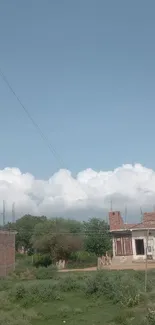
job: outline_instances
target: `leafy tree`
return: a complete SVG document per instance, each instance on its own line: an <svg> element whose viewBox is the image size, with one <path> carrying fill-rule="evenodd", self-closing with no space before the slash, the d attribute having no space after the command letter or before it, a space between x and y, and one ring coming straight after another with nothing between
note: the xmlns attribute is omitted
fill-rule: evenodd
<svg viewBox="0 0 155 325"><path fill-rule="evenodd" d="M6 227L6 228L15 230L17 231L16 238L16 248L17 250L23 246L25 251L33 249L32 248L31 237L32 237L34 230L35 226L39 223L43 223L48 219L44 216L41 217L29 215L24 215L24 216L16 221L16 223L9 223Z"/></svg>
<svg viewBox="0 0 155 325"><path fill-rule="evenodd" d="M76 234L74 226L72 229L71 224L71 220L67 220L59 218L56 219L48 220L45 223L36 225L33 236L32 237L32 243L35 250L40 253L45 254L50 254L51 257L53 261L58 261L59 259L63 259L67 260L72 252L79 250L83 247L83 241L82 234L77 233Z"/></svg>
<svg viewBox="0 0 155 325"><path fill-rule="evenodd" d="M97 218L93 218L88 221L89 222L84 222L85 240L85 250L91 253L95 253L97 256L101 256L105 254L107 250L108 251L111 250L111 237L109 231L109 225L103 220Z"/></svg>

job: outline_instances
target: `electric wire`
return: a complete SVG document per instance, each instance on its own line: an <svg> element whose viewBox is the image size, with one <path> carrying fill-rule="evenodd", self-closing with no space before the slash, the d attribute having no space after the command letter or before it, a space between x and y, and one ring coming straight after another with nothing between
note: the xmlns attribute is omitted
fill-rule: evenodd
<svg viewBox="0 0 155 325"><path fill-rule="evenodd" d="M21 107L24 111L28 118L31 122L37 131L40 135L40 136L46 144L48 147L50 151L59 162L59 166L62 168L64 168L68 169L66 166L66 165L61 157L53 145L53 144L50 143L47 137L44 133L41 128L32 116L29 111L26 107L22 102L21 100L14 90L5 74L3 72L1 68L0 69L0 75L5 84L7 85L9 89L15 97ZM88 197L86 191L81 187L79 183L77 183L76 181L75 186L80 188L80 190L82 190L85 195L85 199L89 198ZM68 179L70 180L69 176ZM83 199L78 199L81 200Z"/></svg>

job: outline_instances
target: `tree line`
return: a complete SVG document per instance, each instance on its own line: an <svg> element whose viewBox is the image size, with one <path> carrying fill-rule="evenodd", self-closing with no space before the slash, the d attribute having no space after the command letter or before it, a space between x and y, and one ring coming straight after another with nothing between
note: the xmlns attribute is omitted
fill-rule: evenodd
<svg viewBox="0 0 155 325"><path fill-rule="evenodd" d="M54 263L60 259L68 260L75 257L79 256L81 254L92 254L96 256L100 256L105 255L106 251L111 251L111 239L109 230L109 226L106 221L98 218L92 218L86 222L82 222L75 220L60 218L47 219L46 215L41 217L29 215L25 215L13 223L8 223L6 226L7 229L14 230L17 232L16 237L16 250L19 251L23 247L25 252L28 252L28 254L35 254L48 255Z"/></svg>

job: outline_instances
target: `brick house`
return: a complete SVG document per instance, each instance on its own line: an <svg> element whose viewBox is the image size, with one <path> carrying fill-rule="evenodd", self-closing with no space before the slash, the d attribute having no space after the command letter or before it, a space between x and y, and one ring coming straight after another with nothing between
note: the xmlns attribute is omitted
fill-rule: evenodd
<svg viewBox="0 0 155 325"><path fill-rule="evenodd" d="M1 277L8 275L9 272L14 271L15 267L15 237L16 233L14 232L8 231L4 231L0 230L0 276L3 276Z"/></svg>
<svg viewBox="0 0 155 325"><path fill-rule="evenodd" d="M147 258L155 260L155 212L151 213L144 213L142 222L135 224L128 224L124 223L123 219L119 211L109 211L109 217L110 231L112 235L113 245L113 256L116 260L122 257L126 257L126 258L134 261L139 260L144 260L146 257L146 248L148 244L147 254Z"/></svg>

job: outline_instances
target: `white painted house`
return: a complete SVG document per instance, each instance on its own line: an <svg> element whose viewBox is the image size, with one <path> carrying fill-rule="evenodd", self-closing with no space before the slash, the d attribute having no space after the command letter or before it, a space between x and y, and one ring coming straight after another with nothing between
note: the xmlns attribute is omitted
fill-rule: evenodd
<svg viewBox="0 0 155 325"><path fill-rule="evenodd" d="M131 259L134 261L139 260L143 260L147 258L150 259L155 260L155 212L151 213L145 213L143 217L143 221L138 224L124 224L123 220L119 211L111 211L109 214L110 232L112 233L113 243L113 257L117 258L124 257ZM146 247L148 246L147 253L146 255Z"/></svg>

